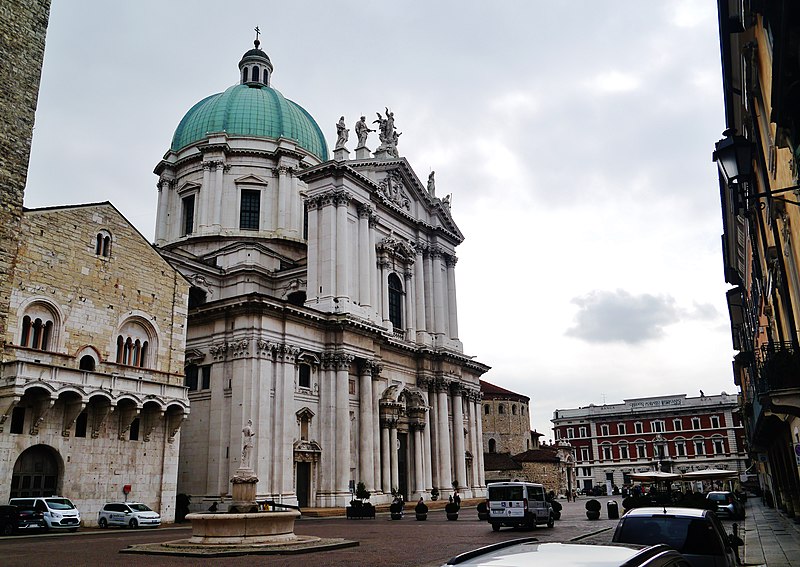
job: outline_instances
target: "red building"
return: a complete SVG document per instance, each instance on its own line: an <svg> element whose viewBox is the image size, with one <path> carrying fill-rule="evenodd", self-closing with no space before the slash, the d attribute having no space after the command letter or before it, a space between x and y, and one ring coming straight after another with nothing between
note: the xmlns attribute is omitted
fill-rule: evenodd
<svg viewBox="0 0 800 567"><path fill-rule="evenodd" d="M737 396L726 394L707 396L689 398L685 394L625 400L622 404L591 405L582 408L556 410L552 421L556 442L565 441L571 445L575 463L574 477L577 489L587 489L610 482L619 487L630 483L629 474L654 470L679 473L712 468L746 471L748 458L745 446L745 433L738 409Z"/></svg>

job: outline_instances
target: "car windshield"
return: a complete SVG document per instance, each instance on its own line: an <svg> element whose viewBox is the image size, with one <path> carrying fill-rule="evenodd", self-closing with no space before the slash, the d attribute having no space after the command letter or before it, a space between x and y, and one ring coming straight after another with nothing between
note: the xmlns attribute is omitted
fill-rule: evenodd
<svg viewBox="0 0 800 567"><path fill-rule="evenodd" d="M143 504L129 504L130 509L134 511L140 512L144 512L151 511L151 509L147 506Z"/></svg>
<svg viewBox="0 0 800 567"><path fill-rule="evenodd" d="M723 493L718 493L716 494L709 494L708 497L711 500L717 501L726 502L728 499L727 495Z"/></svg>
<svg viewBox="0 0 800 567"><path fill-rule="evenodd" d="M522 486L501 486L495 487L489 486L489 501L523 501L523 490Z"/></svg>
<svg viewBox="0 0 800 567"><path fill-rule="evenodd" d="M613 540L619 543L632 543L648 545L652 545L661 543L669 545L681 553L696 555L722 555L724 551L711 523L704 519L671 517L629 517L624 520Z"/></svg>
<svg viewBox="0 0 800 567"><path fill-rule="evenodd" d="M74 506L69 499L63 498L47 498L46 501L50 509L57 510L66 510L73 509Z"/></svg>

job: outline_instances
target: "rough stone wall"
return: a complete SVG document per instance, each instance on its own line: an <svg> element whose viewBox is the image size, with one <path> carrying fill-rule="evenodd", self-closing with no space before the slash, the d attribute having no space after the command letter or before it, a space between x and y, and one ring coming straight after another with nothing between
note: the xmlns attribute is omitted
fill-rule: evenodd
<svg viewBox="0 0 800 567"><path fill-rule="evenodd" d="M26 302L40 298L48 300L56 305L63 319L63 328L51 350L72 356L85 346L91 345L100 353L101 361L116 362L116 331L129 314L141 314L158 332L158 344L152 369L170 374L169 384L182 385L182 380L188 296L188 284L110 204L34 210L25 213L22 228L23 240L21 245L10 306L6 339L10 343L19 344L20 326L20 312ZM108 231L112 238L110 258L95 255L96 236L101 229Z"/></svg>
<svg viewBox="0 0 800 567"><path fill-rule="evenodd" d="M551 462L522 462L523 469L519 476L530 482L539 483L545 486L547 491L553 491L559 493L566 489L563 482L563 476L559 464Z"/></svg>
<svg viewBox="0 0 800 567"><path fill-rule="evenodd" d="M530 426L528 405L522 401L507 399L485 399L483 401L482 415L483 443L484 452L489 452L489 439L494 439L496 443L495 452L500 453L507 452L515 455L531 448L528 443L530 439ZM504 408L504 413L499 412L501 404ZM487 414L485 410L488 405L491 411ZM512 404L516 409L516 414L512 412Z"/></svg>
<svg viewBox="0 0 800 567"><path fill-rule="evenodd" d="M0 216L0 352L4 347L11 288L11 284L17 249L17 237L22 211L23 197L27 174L35 112L36 108L50 5L50 0L11 0L0 3L0 118Z"/></svg>

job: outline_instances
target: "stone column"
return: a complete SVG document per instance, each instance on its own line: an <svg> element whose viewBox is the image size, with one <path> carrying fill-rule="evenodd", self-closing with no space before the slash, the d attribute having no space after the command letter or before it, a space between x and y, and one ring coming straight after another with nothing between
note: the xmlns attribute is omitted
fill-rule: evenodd
<svg viewBox="0 0 800 567"><path fill-rule="evenodd" d="M319 246L320 254L318 267L319 271L318 280L319 287L315 291L315 295L322 298L330 298L335 296L336 288L336 247L337 237L335 209L332 205L333 201L331 195L325 195L321 203L321 234L319 240Z"/></svg>
<svg viewBox="0 0 800 567"><path fill-rule="evenodd" d="M307 248L307 301L319 297L319 257L320 251L319 244L319 218L318 199L308 199L306 202L308 211L307 226L308 231Z"/></svg>
<svg viewBox="0 0 800 567"><path fill-rule="evenodd" d="M418 497L425 493L426 489L424 472L423 447L424 442L422 432L424 428L424 423L418 423L420 424L415 424L413 429L414 435L415 463L414 461L415 483L415 490Z"/></svg>
<svg viewBox="0 0 800 567"><path fill-rule="evenodd" d="M373 427L373 446L374 486L375 490L382 490L381 467L382 458L380 432L381 430L379 410L379 402L383 389L380 377L380 373L382 369L382 365L373 362L372 369L372 391L373 411L371 416Z"/></svg>
<svg viewBox="0 0 800 567"><path fill-rule="evenodd" d="M351 266L348 257L348 207L350 198L349 195L343 193L337 196L336 203L336 253L335 257L336 285L335 297L346 300L349 299L349 270Z"/></svg>
<svg viewBox="0 0 800 567"><path fill-rule="evenodd" d="M197 220L199 232L204 233L208 231L208 227L212 226L215 215L216 204L211 171L212 171L212 162L204 161L202 165L203 172L202 177L202 186L197 195L198 197L196 204L197 210Z"/></svg>
<svg viewBox="0 0 800 567"><path fill-rule="evenodd" d="M364 482L366 488L371 491L375 490L374 469L374 447L373 432L374 422L372 382L372 361L363 361L360 370L360 386L359 391L360 395L359 416L359 477L358 481Z"/></svg>
<svg viewBox="0 0 800 567"><path fill-rule="evenodd" d="M432 251L433 261L432 260L434 301L435 325L434 329L438 339L445 334L446 329L445 308L445 292L442 271L442 254L441 250L437 248Z"/></svg>
<svg viewBox="0 0 800 567"><path fill-rule="evenodd" d="M426 328L425 297L425 276L423 252L425 248L425 244L421 242L417 242L415 246L416 256L416 260L414 266L415 275L414 280L415 304L416 314L415 320L417 332L417 342L424 342L424 336L423 332Z"/></svg>
<svg viewBox="0 0 800 567"><path fill-rule="evenodd" d="M389 451L391 467L391 472L390 470L391 477L390 484L392 489L399 488L399 481L398 452L397 447L398 443L397 426L396 420L394 420L390 423L389 434Z"/></svg>
<svg viewBox="0 0 800 567"><path fill-rule="evenodd" d="M275 438L282 446L282 475L280 479L280 494L285 500L288 496L289 502L297 498L294 491L293 466L294 459L293 450L293 443L296 424L296 416L293 410L294 390L295 362L300 349L291 345L283 345L282 354L283 359L281 380L282 384L282 402L283 412L281 416L283 422L282 435Z"/></svg>
<svg viewBox="0 0 800 567"><path fill-rule="evenodd" d="M388 275L389 263L381 258L379 263L380 271L380 292L382 298L380 312L382 320L385 326L389 326L389 302L388 279Z"/></svg>
<svg viewBox="0 0 800 567"><path fill-rule="evenodd" d="M426 385L428 393L429 419L429 427L426 428L428 441L430 446L431 472L432 482L431 487L435 486L441 488L445 486L440 480L438 438L439 425L438 414L438 397L435 385L435 381L431 379L427 381Z"/></svg>
<svg viewBox="0 0 800 567"><path fill-rule="evenodd" d="M479 484L479 475L478 471L479 453L482 453L482 441L477 434L477 422L482 419L479 402L476 401L477 396L475 391L471 391L467 397L468 401L469 415L468 419L469 425L470 451L473 455L472 464L472 475L473 486L469 487L474 491L475 487Z"/></svg>
<svg viewBox="0 0 800 567"><path fill-rule="evenodd" d="M390 445L389 425L386 420L381 419L381 451L382 483L382 489L385 494L390 494L391 490L391 474L390 451L389 447Z"/></svg>
<svg viewBox="0 0 800 567"><path fill-rule="evenodd" d="M416 307L414 299L414 290L411 270L407 269L404 273L405 285L405 296L404 301L406 340L415 340L415 321Z"/></svg>
<svg viewBox="0 0 800 567"><path fill-rule="evenodd" d="M459 487L467 488L464 430L464 416L463 411L462 388L461 384L454 384L452 389L453 436L454 466L455 474Z"/></svg>
<svg viewBox="0 0 800 567"><path fill-rule="evenodd" d="M224 205L225 201L222 180L222 169L223 163L219 161L211 162L213 183L213 193L215 201L216 201L213 222L213 227L215 232L220 232L223 223Z"/></svg>
<svg viewBox="0 0 800 567"><path fill-rule="evenodd" d="M449 337L454 340L458 340L457 300L455 277L454 269L457 261L457 257L453 255L446 256L447 278L447 292L449 319Z"/></svg>
<svg viewBox="0 0 800 567"><path fill-rule="evenodd" d="M165 244L168 238L171 240L181 235L183 231L183 216L184 214L181 200L174 204L174 209L178 211L179 227L178 233L170 234L169 228L176 229L175 223L167 223L168 214L170 202L172 200L171 189L172 183L168 179L161 177L157 183L158 193L158 203L156 225L156 244L160 246ZM195 222L197 221L197 215L199 204L199 199L195 198ZM195 223L195 230L198 228Z"/></svg>
<svg viewBox="0 0 800 567"><path fill-rule="evenodd" d="M254 469L260 481L261 490L270 497L274 496L272 484L272 469L274 440L274 432L272 418L271 392L273 387L274 377L274 367L273 354L276 344L258 338L256 345L258 376L257 391L254 397L258 405L255 424L258 442L254 451L256 459Z"/></svg>
<svg viewBox="0 0 800 567"><path fill-rule="evenodd" d="M359 222L359 233L358 252L359 256L358 267L359 280L358 299L360 304L367 307L371 305L371 293L370 278L372 271L370 268L370 235L369 218L372 213L371 207L366 204L359 204L358 208Z"/></svg>
<svg viewBox="0 0 800 567"><path fill-rule="evenodd" d="M431 459L432 455L431 440L431 429L430 424L433 422L430 410L427 415L427 420L428 426L423 428L423 435L424 447L423 452L424 474L424 485L426 490L429 491L433 488L432 473L432 464ZM430 403L426 401L430 409Z"/></svg>
<svg viewBox="0 0 800 567"><path fill-rule="evenodd" d="M379 218L374 214L371 214L369 218L369 259L370 289L370 304L376 314L380 313L379 293L380 293L378 264L377 263L376 236L376 226Z"/></svg>
<svg viewBox="0 0 800 567"><path fill-rule="evenodd" d="M429 334L434 335L436 326L436 319L435 306L436 302L434 290L434 276L433 272L434 264L431 248L426 251L424 258L424 275L425 279L424 284L424 300L426 320L425 327Z"/></svg>
<svg viewBox="0 0 800 567"><path fill-rule="evenodd" d="M437 389L437 451L438 455L440 491L451 491L453 478L451 466L451 446L449 430L447 400L448 396L449 384L445 381L441 380L436 383Z"/></svg>
<svg viewBox="0 0 800 567"><path fill-rule="evenodd" d="M349 366L353 359L353 355L338 353L334 356L336 372L336 406L335 410L336 418L336 441L335 445L336 461L335 470L336 474L335 489L338 497L336 501L341 500L340 506L344 504L349 494L350 466L350 438L351 434L350 427L349 400Z"/></svg>

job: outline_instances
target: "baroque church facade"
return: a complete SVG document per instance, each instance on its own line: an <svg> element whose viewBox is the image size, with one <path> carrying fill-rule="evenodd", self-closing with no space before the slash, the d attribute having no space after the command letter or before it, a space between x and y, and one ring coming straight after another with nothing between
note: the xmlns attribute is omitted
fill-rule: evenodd
<svg viewBox="0 0 800 567"><path fill-rule="evenodd" d="M178 491L191 495L196 507L229 494L231 477L242 462L242 430L252 421L253 447L248 459L258 478L257 497L306 506L343 506L350 502L352 485L362 481L377 503L389 501L393 492L409 499L427 498L435 487L445 497L456 489L465 497L484 496L480 377L490 368L464 353L458 330L455 278L456 246L464 239L452 217L448 199L436 197L433 173L424 185L398 151L393 112L378 115L380 146L370 152L363 117L356 126L358 140L353 159L347 147L348 132L341 121L333 160L319 126L305 110L272 87L273 64L257 42L239 61L239 83L194 105L179 123L170 147L154 171L160 177L155 247L191 282L185 369L191 412L181 428Z"/></svg>

